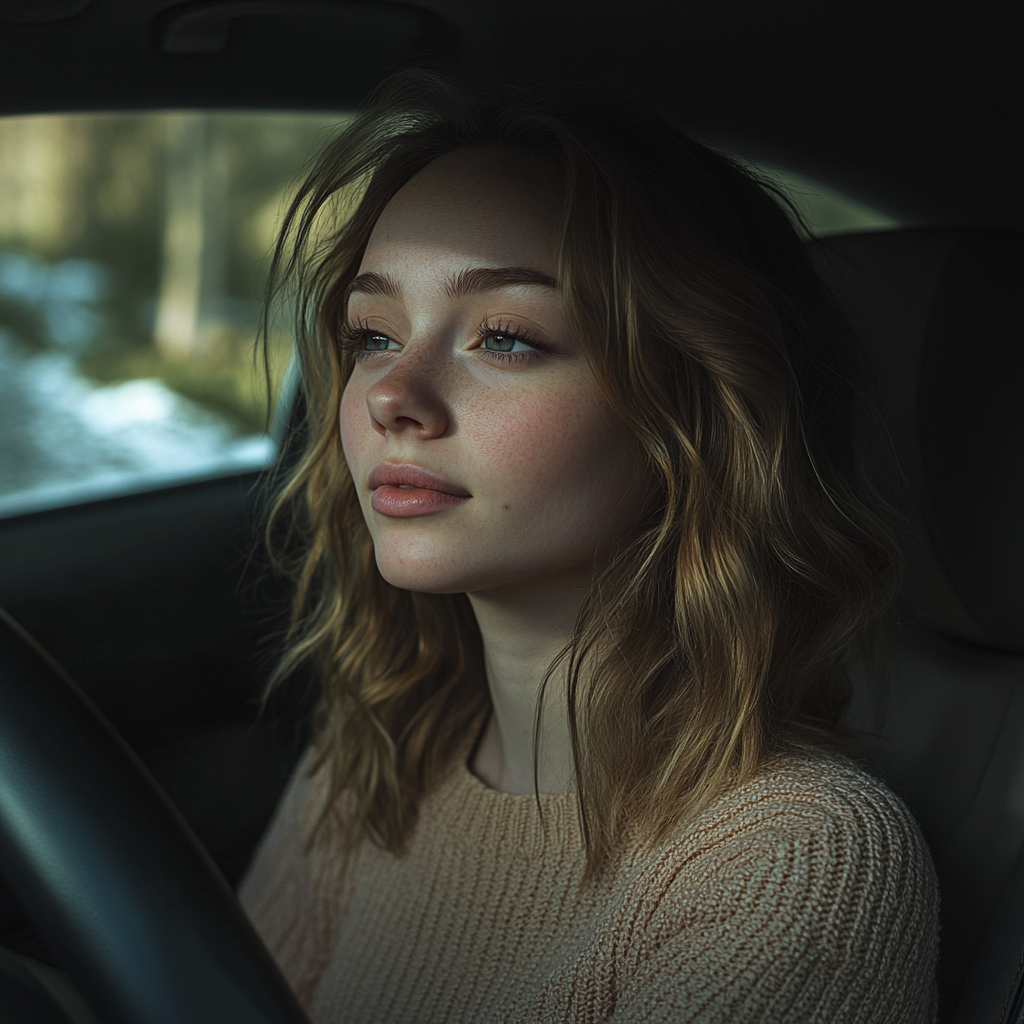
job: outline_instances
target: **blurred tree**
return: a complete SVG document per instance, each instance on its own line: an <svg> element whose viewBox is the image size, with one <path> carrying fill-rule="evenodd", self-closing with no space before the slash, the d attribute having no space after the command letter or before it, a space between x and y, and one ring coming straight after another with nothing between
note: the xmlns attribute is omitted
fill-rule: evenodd
<svg viewBox="0 0 1024 1024"><path fill-rule="evenodd" d="M165 193L162 258L153 340L160 354L170 359L185 359L208 347L208 325L218 311L215 305L225 289L228 223L226 201L231 159L215 120L208 114L173 114L165 117Z"/></svg>
<svg viewBox="0 0 1024 1024"><path fill-rule="evenodd" d="M0 118L0 253L25 260L37 279L48 281L45 303L40 294L0 294L0 326L32 348L54 343L75 355L81 370L96 380L110 382L150 376L228 417L243 431L261 430L265 408L252 358L267 257L281 212L291 197L316 136L344 119L338 115L243 112L170 112L135 114L79 114ZM64 345L72 334L70 320L41 315L64 282L89 278L82 261L91 265L104 288L86 301L95 312L93 336ZM281 377L290 345L286 333L276 336L275 381ZM80 261L76 276L60 270L68 261Z"/></svg>

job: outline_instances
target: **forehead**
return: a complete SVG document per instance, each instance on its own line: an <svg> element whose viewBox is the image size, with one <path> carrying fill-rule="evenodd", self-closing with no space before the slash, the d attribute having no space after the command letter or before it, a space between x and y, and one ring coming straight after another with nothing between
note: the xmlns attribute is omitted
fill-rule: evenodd
<svg viewBox="0 0 1024 1024"><path fill-rule="evenodd" d="M563 200L557 165L550 159L515 150L488 148L448 154L434 161L415 176L391 199L372 231L360 270L402 272L409 263L420 264L428 257L444 265L469 262L482 266L531 266L555 275L557 229Z"/></svg>

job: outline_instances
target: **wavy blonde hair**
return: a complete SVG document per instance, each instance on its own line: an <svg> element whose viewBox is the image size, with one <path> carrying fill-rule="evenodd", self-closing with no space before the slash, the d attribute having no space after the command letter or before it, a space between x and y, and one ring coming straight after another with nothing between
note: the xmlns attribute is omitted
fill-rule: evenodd
<svg viewBox="0 0 1024 1024"><path fill-rule="evenodd" d="M858 364L848 331L771 185L653 114L619 103L558 103L509 92L483 99L449 77L417 70L391 77L361 114L322 150L287 212L273 258L267 308L285 291L293 297L305 419L298 455L274 505L267 537L276 538L278 563L296 579L291 625L270 689L311 661L323 683L314 731L315 768L328 767L331 794L321 826L345 791L356 827L345 830L401 854L415 825L418 803L435 784L469 727L490 707L479 632L467 597L397 590L381 577L340 442L337 411L353 358L336 344L346 315L345 297L375 222L396 192L430 162L445 153L484 146L523 149L558 162L565 186L558 246L558 289L572 329L611 408L642 448L656 495L644 527L596 576L571 638L547 673L565 663L569 725L587 854L584 882L594 878L632 825L655 844L731 786L751 778L784 753L846 749L851 734L839 724L850 690L844 663L894 597L900 563L880 498L869 484L857 429Z"/></svg>

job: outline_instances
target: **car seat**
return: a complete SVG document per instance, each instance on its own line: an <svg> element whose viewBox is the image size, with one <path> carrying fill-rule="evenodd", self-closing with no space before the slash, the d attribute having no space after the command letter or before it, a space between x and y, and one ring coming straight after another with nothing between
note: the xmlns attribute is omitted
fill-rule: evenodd
<svg viewBox="0 0 1024 1024"><path fill-rule="evenodd" d="M1024 487L1024 359L1022 275L1024 236L999 231L919 229L833 237L810 243L820 269L862 340L877 378L877 401L904 479L907 573L881 719L875 719L867 675L857 677L848 721L865 729L882 726L861 745L864 759L913 810L932 851L942 891L939 978L941 1024L1024 1023Z"/></svg>

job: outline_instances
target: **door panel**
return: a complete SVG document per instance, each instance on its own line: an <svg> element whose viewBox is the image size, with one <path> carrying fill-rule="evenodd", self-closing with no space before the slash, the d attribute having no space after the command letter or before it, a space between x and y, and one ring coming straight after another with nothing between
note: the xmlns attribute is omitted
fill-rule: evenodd
<svg viewBox="0 0 1024 1024"><path fill-rule="evenodd" d="M237 884L305 740L305 702L287 691L260 718L259 697L282 621L286 590L267 573L256 526L264 490L259 475L247 474L0 521L0 602L67 669L153 771L233 884ZM11 893L0 881L0 944L51 962Z"/></svg>

